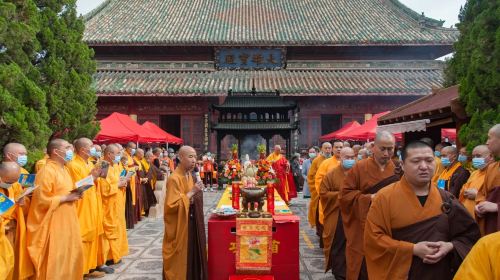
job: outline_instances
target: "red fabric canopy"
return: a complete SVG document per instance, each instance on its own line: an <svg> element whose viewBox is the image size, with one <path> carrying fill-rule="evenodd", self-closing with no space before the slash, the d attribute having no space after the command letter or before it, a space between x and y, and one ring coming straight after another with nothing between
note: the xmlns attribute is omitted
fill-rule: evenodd
<svg viewBox="0 0 500 280"><path fill-rule="evenodd" d="M370 141L374 139L376 135L377 129L377 119L389 113L390 111L379 113L372 116L372 118L360 126L349 131L343 133L339 133L336 137L342 140ZM400 141L402 139L402 135L400 133L395 135L396 140Z"/></svg>
<svg viewBox="0 0 500 280"><path fill-rule="evenodd" d="M341 138L338 138L338 135L342 133L347 133L352 130L360 126L362 126L356 121L352 121L348 123L341 128L335 131L328 134L324 135L320 137L320 141L329 141L335 139L339 139ZM343 139L341 139L341 140L345 140Z"/></svg>
<svg viewBox="0 0 500 280"><path fill-rule="evenodd" d="M163 141L170 144L182 145L183 144L183 140L165 131L152 122L146 121L146 122L142 124L142 127L154 133L156 136L161 137L165 140Z"/></svg>
<svg viewBox="0 0 500 280"><path fill-rule="evenodd" d="M442 129L441 130L441 137L443 138L447 138L451 141L456 141L456 129L454 128L444 128Z"/></svg>
<svg viewBox="0 0 500 280"><path fill-rule="evenodd" d="M94 141L102 143L114 143L137 142L143 143L160 142L164 142L164 139L145 129L127 115L114 112L106 118L101 120L100 123L101 129L94 139Z"/></svg>

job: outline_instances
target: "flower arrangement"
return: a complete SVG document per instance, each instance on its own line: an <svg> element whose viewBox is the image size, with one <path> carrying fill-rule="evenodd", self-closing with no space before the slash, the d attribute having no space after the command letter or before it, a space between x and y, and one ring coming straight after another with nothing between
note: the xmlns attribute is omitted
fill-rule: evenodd
<svg viewBox="0 0 500 280"><path fill-rule="evenodd" d="M269 182L275 182L276 176L271 166L271 163L264 158L262 158L257 161L257 170L256 179L259 185L265 185Z"/></svg>
<svg viewBox="0 0 500 280"><path fill-rule="evenodd" d="M227 179L227 180L229 184L233 182L234 181L239 181L242 175L242 167L238 159L232 159L227 162L224 168L223 177L223 178Z"/></svg>

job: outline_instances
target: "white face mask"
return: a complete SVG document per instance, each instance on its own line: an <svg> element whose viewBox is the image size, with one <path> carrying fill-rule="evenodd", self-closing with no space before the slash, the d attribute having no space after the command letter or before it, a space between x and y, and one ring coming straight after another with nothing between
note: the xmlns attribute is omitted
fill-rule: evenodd
<svg viewBox="0 0 500 280"><path fill-rule="evenodd" d="M0 182L0 188L7 189L8 189L12 187L13 183L8 183Z"/></svg>

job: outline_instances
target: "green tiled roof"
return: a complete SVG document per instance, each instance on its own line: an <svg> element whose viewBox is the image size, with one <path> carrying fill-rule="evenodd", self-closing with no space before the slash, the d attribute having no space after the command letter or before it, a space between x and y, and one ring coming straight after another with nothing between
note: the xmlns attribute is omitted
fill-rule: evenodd
<svg viewBox="0 0 500 280"><path fill-rule="evenodd" d="M230 45L283 46L306 45L310 46L327 45L451 45L458 37L458 30L441 27L442 22L428 18L411 10L396 0L170 0L109 0L86 16L86 28L83 39L90 45L108 44L125 45L210 45L217 46Z"/></svg>
<svg viewBox="0 0 500 280"><path fill-rule="evenodd" d="M216 71L210 67L211 62L106 62L100 61L98 65L98 70L94 77L94 85L99 96L225 96L230 89L240 92L251 90L253 86L259 91L270 91L279 90L281 95L296 96L303 96L307 95L316 96L348 96L363 95L382 96L425 95L431 93L431 89L441 87L443 80L443 63L436 61L347 61L332 62L292 61L288 62L287 69L275 71L250 71L222 70Z"/></svg>
<svg viewBox="0 0 500 280"><path fill-rule="evenodd" d="M254 123L244 122L246 123L237 122L232 123L219 123L214 125L213 129L218 130L275 130L282 130L297 129L296 125L289 123L270 122L266 123L258 122Z"/></svg>

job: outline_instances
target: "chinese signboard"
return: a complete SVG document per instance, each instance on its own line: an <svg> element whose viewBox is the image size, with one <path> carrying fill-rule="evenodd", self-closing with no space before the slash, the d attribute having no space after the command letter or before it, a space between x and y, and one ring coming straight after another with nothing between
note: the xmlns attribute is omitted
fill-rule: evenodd
<svg viewBox="0 0 500 280"><path fill-rule="evenodd" d="M285 48L216 48L216 67L220 69L249 70L258 70L265 69L276 70L284 68L285 60Z"/></svg>

